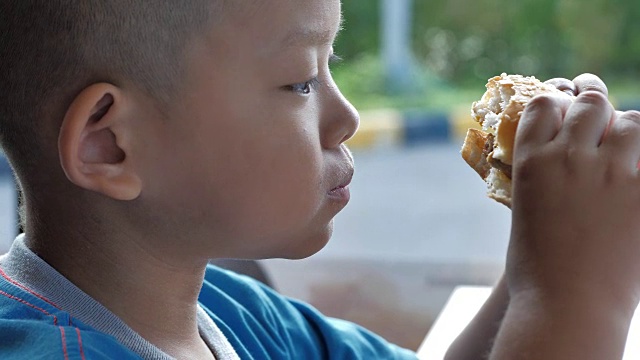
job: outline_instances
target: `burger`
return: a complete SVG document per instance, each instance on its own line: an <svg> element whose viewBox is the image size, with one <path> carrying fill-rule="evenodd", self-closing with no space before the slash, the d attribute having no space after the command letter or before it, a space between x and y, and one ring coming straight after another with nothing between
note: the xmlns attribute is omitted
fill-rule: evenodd
<svg viewBox="0 0 640 360"><path fill-rule="evenodd" d="M552 85L542 82L532 76L510 75L504 74L491 78L486 85L486 91L480 100L473 103L471 113L473 119L479 123L481 129L469 129L462 147L461 154L463 158L481 177L487 184L489 197L507 206L511 206L513 152L516 132L521 116L528 102L535 96L557 92L562 92Z"/></svg>

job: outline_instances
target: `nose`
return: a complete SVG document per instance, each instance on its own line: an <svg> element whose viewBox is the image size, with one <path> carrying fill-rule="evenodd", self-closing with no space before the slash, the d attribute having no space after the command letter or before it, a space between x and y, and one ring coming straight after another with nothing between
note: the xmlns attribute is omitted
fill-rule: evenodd
<svg viewBox="0 0 640 360"><path fill-rule="evenodd" d="M326 94L327 100L322 108L323 112L321 126L321 135L322 146L327 149L336 148L353 136L358 128L360 122L360 118L358 113L354 106L346 99L334 83Z"/></svg>

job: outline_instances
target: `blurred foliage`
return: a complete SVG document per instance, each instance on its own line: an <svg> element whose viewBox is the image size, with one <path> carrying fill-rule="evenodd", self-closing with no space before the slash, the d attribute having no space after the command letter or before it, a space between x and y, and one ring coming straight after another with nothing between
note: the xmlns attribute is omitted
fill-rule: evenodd
<svg viewBox="0 0 640 360"><path fill-rule="evenodd" d="M383 66L378 55L363 53L341 64L334 65L332 70L334 79L351 103L358 109L383 108L416 108L449 109L464 104L469 104L480 96L484 92L483 84L465 89L453 86L435 77L430 76L428 72L424 71L414 75L420 77L420 83L426 86L415 91L398 96L390 96L385 92ZM430 91L435 88L438 91Z"/></svg>
<svg viewBox="0 0 640 360"><path fill-rule="evenodd" d="M640 78L640 0L528 0L512 1L490 0L414 0L412 39L414 56L420 72L429 86L447 84L456 88L483 86L487 78L503 72L533 75L539 78L564 77L570 78L584 72L596 73L608 82L618 84L625 89L640 88L637 84ZM345 27L336 44L336 52L345 58L345 64L335 69L336 80L350 97L367 95L371 102L400 101L399 106L413 106L413 99L391 100L385 99L381 72L382 66L378 58L380 31L379 1L345 0L343 4ZM416 94L415 100L421 104L425 102L423 94Z"/></svg>

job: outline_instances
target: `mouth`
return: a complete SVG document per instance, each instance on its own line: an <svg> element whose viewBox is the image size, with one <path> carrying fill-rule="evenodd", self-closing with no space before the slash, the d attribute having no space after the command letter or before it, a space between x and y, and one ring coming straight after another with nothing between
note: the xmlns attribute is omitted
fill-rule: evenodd
<svg viewBox="0 0 640 360"><path fill-rule="evenodd" d="M348 170L344 174L339 185L328 192L329 197L341 203L345 204L349 202L350 198L350 193L349 186L351 182L353 177L354 171L351 165Z"/></svg>
<svg viewBox="0 0 640 360"><path fill-rule="evenodd" d="M348 188L348 187L351 183L354 171L351 169L344 178L340 185L339 185L330 191L330 192L339 191L337 190Z"/></svg>
<svg viewBox="0 0 640 360"><path fill-rule="evenodd" d="M352 154L347 147L343 144L340 149L342 154L340 164L336 170L333 179L337 185L332 189L328 193L329 198L336 202L340 203L342 205L346 205L350 199L350 193L349 186L351 183L354 173L354 162Z"/></svg>

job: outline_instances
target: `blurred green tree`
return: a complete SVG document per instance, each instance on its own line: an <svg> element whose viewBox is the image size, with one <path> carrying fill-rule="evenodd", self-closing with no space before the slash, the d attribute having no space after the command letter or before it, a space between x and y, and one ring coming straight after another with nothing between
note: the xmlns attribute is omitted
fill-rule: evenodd
<svg viewBox="0 0 640 360"><path fill-rule="evenodd" d="M344 26L346 30L341 33L336 43L335 52L346 59L352 59L364 53L375 54L378 52L380 44L380 16L378 8L378 1L370 1L348 0L343 3Z"/></svg>
<svg viewBox="0 0 640 360"><path fill-rule="evenodd" d="M560 76L570 77L583 72L595 72L612 80L629 79L640 75L640 0L522 0L518 1L484 0L414 0L413 46L417 59L429 73L457 85L475 85L500 72L531 74L541 78ZM344 1L345 28L336 45L336 51L345 57L347 62L362 59L362 54L375 55L379 52L380 18L378 1L352 1Z"/></svg>

